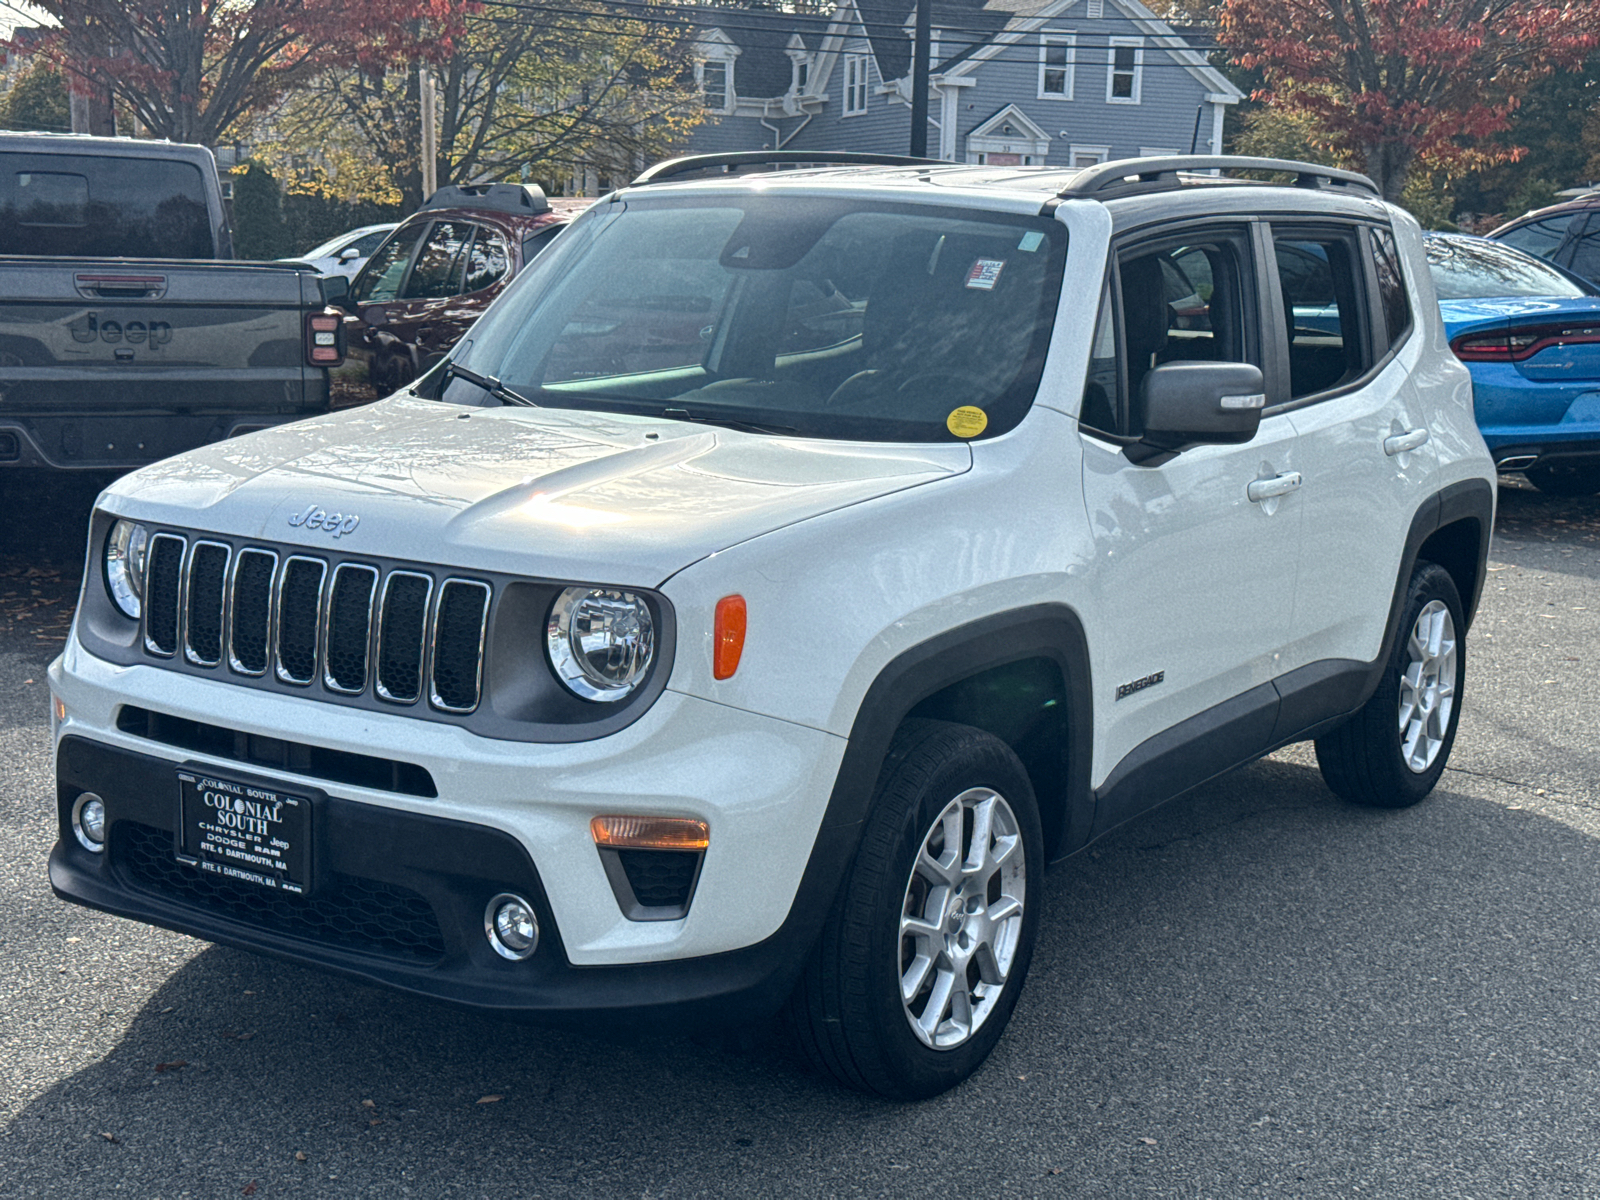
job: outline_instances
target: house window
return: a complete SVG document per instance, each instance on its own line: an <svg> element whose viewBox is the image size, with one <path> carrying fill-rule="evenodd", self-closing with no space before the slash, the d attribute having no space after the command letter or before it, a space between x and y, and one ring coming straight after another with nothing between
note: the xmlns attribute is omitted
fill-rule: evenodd
<svg viewBox="0 0 1600 1200"><path fill-rule="evenodd" d="M700 70L701 93L707 107L720 111L728 111L731 107L732 85L732 64L729 60L709 59L701 61Z"/></svg>
<svg viewBox="0 0 1600 1200"><path fill-rule="evenodd" d="M792 76L791 91L798 96L806 93L810 82L811 66L811 59L809 55L791 54L793 72Z"/></svg>
<svg viewBox="0 0 1600 1200"><path fill-rule="evenodd" d="M844 66L843 79L844 100L843 109L844 115L858 115L867 112L867 63L865 55L845 55L843 61Z"/></svg>
<svg viewBox="0 0 1600 1200"><path fill-rule="evenodd" d="M1038 97L1069 100L1073 98L1075 55L1075 35L1045 35L1041 37Z"/></svg>
<svg viewBox="0 0 1600 1200"><path fill-rule="evenodd" d="M1110 146L1095 146L1074 144L1070 146L1068 166L1072 169L1080 169L1106 162L1110 160Z"/></svg>
<svg viewBox="0 0 1600 1200"><path fill-rule="evenodd" d="M1110 38L1109 65L1107 88L1107 103L1139 104L1141 95L1142 57L1142 38Z"/></svg>

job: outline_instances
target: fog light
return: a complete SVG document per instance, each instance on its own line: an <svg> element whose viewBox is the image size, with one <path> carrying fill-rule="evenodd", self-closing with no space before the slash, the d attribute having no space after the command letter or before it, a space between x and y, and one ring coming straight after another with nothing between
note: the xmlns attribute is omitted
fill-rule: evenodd
<svg viewBox="0 0 1600 1200"><path fill-rule="evenodd" d="M80 795L75 802L72 813L72 828L77 839L86 849L96 853L103 852L105 847L105 813L103 799L93 793L87 792Z"/></svg>
<svg viewBox="0 0 1600 1200"><path fill-rule="evenodd" d="M485 930L489 941L496 953L509 960L518 961L526 959L534 953L539 939L539 926L532 906L524 899L513 894L499 894L491 900L485 909Z"/></svg>

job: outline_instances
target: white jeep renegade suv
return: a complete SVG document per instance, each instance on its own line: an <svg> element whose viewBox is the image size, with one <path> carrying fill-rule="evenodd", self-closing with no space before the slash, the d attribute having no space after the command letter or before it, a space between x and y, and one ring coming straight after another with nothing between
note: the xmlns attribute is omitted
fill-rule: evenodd
<svg viewBox="0 0 1600 1200"><path fill-rule="evenodd" d="M446 363L389 400L214 445L137 471L100 497L75 632L52 670L60 833L49 876L63 899L483 1011L635 1021L778 1012L814 1062L854 1086L915 1098L953 1086L983 1062L1017 1002L1037 933L1045 867L1160 802L1287 743L1313 738L1326 782L1357 803L1402 807L1424 797L1443 772L1461 712L1465 636L1481 587L1493 516L1495 469L1474 424L1468 373L1449 355L1416 224L1358 176L1308 165L1231 159L1142 159L1071 171L748 153L666 163L590 210L493 307ZM1289 187L1201 173L1239 167L1291 172Z"/></svg>

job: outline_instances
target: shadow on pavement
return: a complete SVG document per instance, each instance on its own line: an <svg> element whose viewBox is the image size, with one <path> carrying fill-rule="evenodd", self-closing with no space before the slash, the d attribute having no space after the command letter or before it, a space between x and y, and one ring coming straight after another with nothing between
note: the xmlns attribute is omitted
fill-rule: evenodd
<svg viewBox="0 0 1600 1200"><path fill-rule="evenodd" d="M1447 788L1416 809L1390 813L1339 805L1298 748L1223 779L1114 834L1047 877L1048 914L1032 973L1012 1027L984 1071L957 1092L920 1106L896 1106L842 1091L801 1069L771 1040L739 1052L649 1029L627 1042L520 1027L424 1004L221 948L207 948L174 973L95 1063L36 1097L4 1132L14 1187L97 1195L121 1186L141 1195L240 1195L412 1195L957 1194L1322 1194L1513 1194L1600 1186L1593 1096L1599 1087L1600 842L1561 822ZM92 917L82 933L115 938L118 922Z"/></svg>

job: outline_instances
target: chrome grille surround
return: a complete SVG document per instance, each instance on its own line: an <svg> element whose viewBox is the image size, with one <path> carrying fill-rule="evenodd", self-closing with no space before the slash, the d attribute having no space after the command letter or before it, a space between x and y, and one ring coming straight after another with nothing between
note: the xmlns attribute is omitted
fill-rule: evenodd
<svg viewBox="0 0 1600 1200"><path fill-rule="evenodd" d="M326 593L327 563L322 559L304 555L291 555L284 560L283 568L276 580L274 595L275 620L272 626L274 671L280 681L298 686L308 686L316 677L316 665L320 658L321 640L321 613ZM310 614L290 614L285 611L284 591L292 576L297 577L310 570L316 571L315 603ZM297 660L308 656L308 669L298 672L284 661L284 634L286 625L298 644L306 632L310 633L311 645L293 644L288 650ZM298 597L291 591L290 603L295 603Z"/></svg>
<svg viewBox="0 0 1600 1200"><path fill-rule="evenodd" d="M379 571L373 566L345 561L334 569L322 609L323 683L327 689L347 695L357 695L366 690L370 669L373 618L378 592ZM355 580L365 575L366 596L363 612L346 613L341 586L361 587ZM359 660L359 679L341 678L334 661L336 654L341 658L352 656ZM346 629L345 625L354 618L359 627Z"/></svg>
<svg viewBox="0 0 1600 1200"><path fill-rule="evenodd" d="M489 616L497 589L484 580L295 552L198 535L189 536L163 531L152 536L148 599L140 625L140 646L146 656L175 661L224 678L230 675L302 689L319 685L330 696L375 698L394 705L417 706L427 696L429 709L458 718L475 712L481 700ZM451 627L442 650L438 642L439 622L447 616Z"/></svg>
<svg viewBox="0 0 1600 1200"><path fill-rule="evenodd" d="M483 582L451 577L441 586L438 610L432 627L433 633L429 665L429 703L438 710L460 715L473 712L480 702L485 639L491 595L489 586ZM446 696L441 689L441 676L454 676L454 671L441 670L441 649L445 637L454 636L456 631L444 627L455 620L450 604L452 596L471 590L480 592L477 620L472 622L469 611L461 632L471 640L474 631L471 625L476 624L475 654L453 653L452 658L473 663L470 689L460 689L466 694ZM453 693L459 689L459 683L452 678L444 687Z"/></svg>
<svg viewBox="0 0 1600 1200"><path fill-rule="evenodd" d="M231 671L245 676L260 677L265 675L270 662L275 611L273 604L274 581L277 576L280 557L277 552L256 547L242 549L234 558L228 581L228 660ZM266 579L260 586L260 594L241 595L241 588L248 586L248 580L241 581L240 576L247 568L246 564L263 560L267 560ZM259 657L259 667L243 661L240 642L242 634L259 636L259 654L247 650L253 660ZM254 613L249 610L261 608L259 629L242 630L242 623L248 621L254 626Z"/></svg>
<svg viewBox="0 0 1600 1200"><path fill-rule="evenodd" d="M392 654L409 652L411 639L407 638L397 646L393 635L386 639L391 613L391 589L396 581L418 580L423 587L422 609L425 614L430 611L433 587L433 577L417 572L396 569L385 580L380 605L375 654L375 691L379 698L394 704L414 704L421 698L423 668L426 661L429 631L427 619L420 622L420 633L416 643L416 663L414 677L409 693L393 685L401 682L387 671L384 655L385 640L389 641Z"/></svg>
<svg viewBox="0 0 1600 1200"><path fill-rule="evenodd" d="M187 661L199 666L214 667L222 661L226 641L229 568L231 564L232 547L226 543L205 539L196 539L183 559L180 609L182 617L184 655ZM205 605L204 621L197 620L196 584L208 592L215 586L216 602L214 612L209 604ZM197 631L206 644L204 648L195 646ZM212 567L217 551L221 554L221 566ZM200 565L202 552L209 552L205 565ZM210 622L215 617L214 631Z"/></svg>
<svg viewBox="0 0 1600 1200"><path fill-rule="evenodd" d="M149 556L142 621L142 642L146 653L163 658L171 658L176 655L180 639L183 586L183 563L187 555L187 539L171 533L158 533L150 539ZM177 564L169 565L174 542L179 559ZM159 641L170 632L170 646Z"/></svg>

